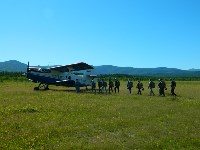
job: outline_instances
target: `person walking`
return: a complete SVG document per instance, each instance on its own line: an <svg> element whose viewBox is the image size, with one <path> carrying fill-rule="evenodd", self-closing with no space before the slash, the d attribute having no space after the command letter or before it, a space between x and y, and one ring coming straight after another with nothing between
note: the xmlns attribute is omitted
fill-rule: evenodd
<svg viewBox="0 0 200 150"><path fill-rule="evenodd" d="M173 80L175 79L170 78L171 84L171 95L174 96L178 96L175 94L176 82Z"/></svg>
<svg viewBox="0 0 200 150"><path fill-rule="evenodd" d="M166 85L166 84L163 79L159 79L158 88L159 86L159 96L163 96L161 95L165 96L165 90L167 90Z"/></svg>
<svg viewBox="0 0 200 150"><path fill-rule="evenodd" d="M91 80L92 93L94 91L96 95L96 84L94 80Z"/></svg>
<svg viewBox="0 0 200 150"><path fill-rule="evenodd" d="M155 84L150 78L149 80L148 89L150 89L150 96L154 95L153 96L155 95L153 91L153 88L155 88Z"/></svg>
<svg viewBox="0 0 200 150"><path fill-rule="evenodd" d="M119 94L119 90L120 84L119 80L115 78L115 85L114 90L116 94L116 90L117 90Z"/></svg>
<svg viewBox="0 0 200 150"><path fill-rule="evenodd" d="M144 90L143 86L143 82L142 84L139 80L136 87L138 89L138 93L136 93L141 95L141 93L142 95L141 90Z"/></svg>
<svg viewBox="0 0 200 150"><path fill-rule="evenodd" d="M98 83L99 93L102 92L102 83L99 78Z"/></svg>
<svg viewBox="0 0 200 150"><path fill-rule="evenodd" d="M133 82L129 79L128 78L127 85L127 90L128 88L130 95L132 92Z"/></svg>
<svg viewBox="0 0 200 150"><path fill-rule="evenodd" d="M113 92L114 83L113 82L110 78L109 80L109 84L108 82L109 88L109 93L111 93L111 90Z"/></svg>
<svg viewBox="0 0 200 150"><path fill-rule="evenodd" d="M78 79L76 79L75 86L77 94L78 93L80 93L80 83Z"/></svg>
<svg viewBox="0 0 200 150"><path fill-rule="evenodd" d="M107 83L108 82L104 81L104 79L102 79L102 89L101 89L103 93L103 90L105 90L107 94Z"/></svg>

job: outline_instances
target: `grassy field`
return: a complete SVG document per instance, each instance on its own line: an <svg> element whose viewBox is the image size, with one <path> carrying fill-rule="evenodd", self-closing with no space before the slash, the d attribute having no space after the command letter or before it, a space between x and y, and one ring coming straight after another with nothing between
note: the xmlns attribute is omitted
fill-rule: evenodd
<svg viewBox="0 0 200 150"><path fill-rule="evenodd" d="M0 149L114 149L167 149L200 149L200 82L194 81L181 81L177 83L176 93L179 96L175 97L170 96L170 88L168 83L168 89L166 92L166 97L159 97L157 88L154 89L156 96L151 97L147 88L147 82L144 82L145 88L142 95L137 95L136 88L133 88L133 93L129 94L126 88L126 83L122 82L119 94L96 94L84 91L78 94L71 89L61 87L51 86L49 91L33 91L35 84L28 82L4 82L0 83Z"/></svg>

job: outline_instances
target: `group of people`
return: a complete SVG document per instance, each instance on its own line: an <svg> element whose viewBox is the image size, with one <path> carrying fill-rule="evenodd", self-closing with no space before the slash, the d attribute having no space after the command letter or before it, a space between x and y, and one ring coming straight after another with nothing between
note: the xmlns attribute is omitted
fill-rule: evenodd
<svg viewBox="0 0 200 150"><path fill-rule="evenodd" d="M98 88L98 92L101 93L104 91L107 93L108 90L109 95L112 92L119 93L120 82L116 77L113 83L112 79L109 79L108 84L107 83L104 79L100 80L100 78L97 83ZM159 79L158 86L159 96L165 96L165 90L167 90L166 84L164 80L163 79ZM153 90L156 86L155 87L155 82L154 82L150 79L149 78L148 88L150 91L150 96L154 96L155 95ZM143 83L139 81L137 82L136 88L138 89L137 94L141 95L144 90ZM175 83L174 79L170 78L171 84L171 94L172 96L176 96L175 91L176 85L176 81ZM130 94L132 93L133 83L133 81L129 79L128 78L127 85L127 89L128 89ZM96 93L96 84L93 79L92 82L92 91L95 91ZM108 89L107 91L107 87L108 85Z"/></svg>
<svg viewBox="0 0 200 150"><path fill-rule="evenodd" d="M165 96L165 90L167 90L166 84L164 80L163 79L159 79L158 87L159 91L159 96ZM153 90L155 87L155 82L154 82L150 79L149 78L148 89L150 89L150 96L154 96L155 95ZM171 95L174 96L178 96L175 94L176 82L173 80L175 79L170 78L171 83L170 87L171 85ZM138 82L136 86L137 90L138 88L138 93L136 93L141 95L142 92L140 91L144 90L143 84L139 81ZM130 94L131 92L131 87L129 86L130 84L130 80L128 80L127 85L127 89L129 89Z"/></svg>
<svg viewBox="0 0 200 150"><path fill-rule="evenodd" d="M165 96L165 90L167 90L166 84L164 80L163 79L159 79L158 87L159 91L159 96ZM149 78L148 89L150 89L150 96L154 96L155 95L153 90L155 87L155 82L154 82L150 79ZM175 94L176 82L173 80L175 79L170 78L171 83L170 87L171 85L171 95L174 96L178 96ZM136 86L136 87L138 90L137 94L141 94L140 95L142 94L142 90L144 90L143 83L142 84L139 80ZM128 79L127 84L127 88L131 94L131 89L133 86L133 85L132 81Z"/></svg>
<svg viewBox="0 0 200 150"><path fill-rule="evenodd" d="M138 90L137 94L141 95L142 94L142 90L144 90L143 83L142 84L139 80L136 86L136 87ZM132 93L133 83L130 79L128 79L127 84L127 90L128 88L130 95Z"/></svg>
<svg viewBox="0 0 200 150"><path fill-rule="evenodd" d="M106 80L105 82L103 78L102 80L99 79L97 83L98 83L98 92L101 93L104 91L106 91L107 94L107 85L108 87L108 92L110 93L114 91L115 93L119 93L120 82L119 80L115 78L115 79L114 83L110 78L108 84L107 84ZM96 82L95 84L94 80L92 80L92 91L95 91L96 93Z"/></svg>

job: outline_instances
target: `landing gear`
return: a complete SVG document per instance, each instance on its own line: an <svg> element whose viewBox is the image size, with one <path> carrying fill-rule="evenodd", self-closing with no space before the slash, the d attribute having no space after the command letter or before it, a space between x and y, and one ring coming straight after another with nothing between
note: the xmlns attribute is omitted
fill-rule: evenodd
<svg viewBox="0 0 200 150"><path fill-rule="evenodd" d="M48 85L48 84L41 83L37 86L39 87L35 87L34 90L41 90L41 89L45 90L49 90Z"/></svg>

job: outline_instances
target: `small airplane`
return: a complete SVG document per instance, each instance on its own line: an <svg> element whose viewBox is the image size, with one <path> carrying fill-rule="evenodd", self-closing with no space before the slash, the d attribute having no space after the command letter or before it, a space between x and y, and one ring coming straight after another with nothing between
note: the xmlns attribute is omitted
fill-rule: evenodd
<svg viewBox="0 0 200 150"><path fill-rule="evenodd" d="M96 83L96 76L94 67L83 62L72 64L60 66L51 67L47 68L37 67L33 67L29 66L29 62L28 62L26 75L28 79L35 83L39 83L39 85L33 89L36 90L41 90L39 89L49 90L49 85L63 86L70 87L75 87L75 83L77 79L80 83L80 87L86 87L87 90L87 86L92 86L92 80Z"/></svg>

